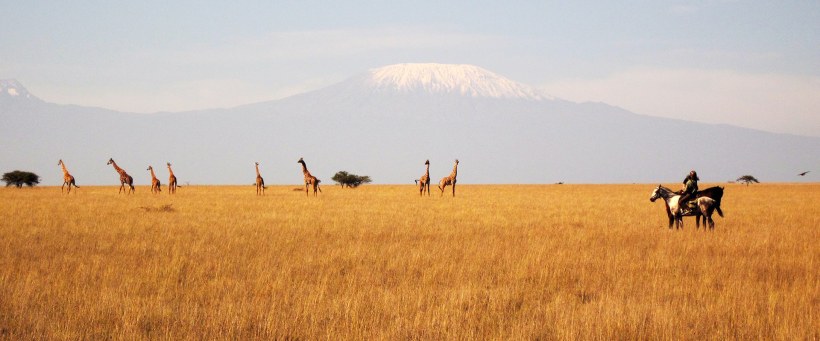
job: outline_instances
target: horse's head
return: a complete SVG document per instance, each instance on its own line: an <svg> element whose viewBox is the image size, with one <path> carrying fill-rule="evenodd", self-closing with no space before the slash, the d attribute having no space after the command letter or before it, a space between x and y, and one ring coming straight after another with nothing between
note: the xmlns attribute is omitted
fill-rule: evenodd
<svg viewBox="0 0 820 341"><path fill-rule="evenodd" d="M659 186L653 191L651 197L648 199L652 202L655 202L661 195L661 185L657 185Z"/></svg>

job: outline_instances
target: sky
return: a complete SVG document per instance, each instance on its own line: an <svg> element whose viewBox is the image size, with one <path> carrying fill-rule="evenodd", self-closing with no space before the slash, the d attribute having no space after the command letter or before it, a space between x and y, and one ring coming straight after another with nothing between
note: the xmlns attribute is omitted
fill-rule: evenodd
<svg viewBox="0 0 820 341"><path fill-rule="evenodd" d="M140 113L220 108L278 99L331 85L370 69L397 63L448 63L477 65L513 80L545 90L552 96L577 102L605 102L640 114L820 137L820 1L744 1L714 0L690 1L323 1L0 1L0 79L17 79L33 94L49 102L98 107Z"/></svg>

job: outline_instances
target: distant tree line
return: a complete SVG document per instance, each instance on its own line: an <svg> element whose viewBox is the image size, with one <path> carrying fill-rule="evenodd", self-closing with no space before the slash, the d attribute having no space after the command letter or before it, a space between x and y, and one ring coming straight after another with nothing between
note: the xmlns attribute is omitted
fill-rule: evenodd
<svg viewBox="0 0 820 341"><path fill-rule="evenodd" d="M751 175L744 175L735 180L738 182L745 183L747 186L752 183L759 183L758 179Z"/></svg>
<svg viewBox="0 0 820 341"><path fill-rule="evenodd" d="M30 172L15 170L16 171L4 173L1 181L5 182L7 187L11 186L15 186L20 188L24 185L31 187L40 183L40 178L37 174Z"/></svg>
<svg viewBox="0 0 820 341"><path fill-rule="evenodd" d="M373 182L369 176L360 176L355 174L351 174L345 171L338 171L332 178L332 180L340 184L343 188L346 186L351 188L355 188L363 184Z"/></svg>

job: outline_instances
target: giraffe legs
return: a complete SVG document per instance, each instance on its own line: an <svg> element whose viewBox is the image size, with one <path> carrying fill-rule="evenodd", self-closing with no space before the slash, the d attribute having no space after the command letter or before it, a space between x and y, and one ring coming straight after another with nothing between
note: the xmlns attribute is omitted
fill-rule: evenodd
<svg viewBox="0 0 820 341"><path fill-rule="evenodd" d="M127 177L125 181L122 182L121 187L122 189L126 189L124 187L127 183L129 187L129 189L127 190L127 194L130 194L135 193L135 189L133 185L133 180L130 176L128 177Z"/></svg>
<svg viewBox="0 0 820 341"><path fill-rule="evenodd" d="M430 196L430 185L429 181L421 181L420 180L419 185L420 196L423 196L424 193L427 192L428 196Z"/></svg>
<svg viewBox="0 0 820 341"><path fill-rule="evenodd" d="M454 198L455 194L455 187L456 183L453 179L449 179L445 178L440 183L438 187L440 190L440 197L443 196L443 193L448 185L452 185L452 195Z"/></svg>
<svg viewBox="0 0 820 341"><path fill-rule="evenodd" d="M309 198L311 186L313 191L314 197L318 196L317 192L321 192L321 189L319 185L319 181L307 181L305 184L305 188L306 196L308 196Z"/></svg>

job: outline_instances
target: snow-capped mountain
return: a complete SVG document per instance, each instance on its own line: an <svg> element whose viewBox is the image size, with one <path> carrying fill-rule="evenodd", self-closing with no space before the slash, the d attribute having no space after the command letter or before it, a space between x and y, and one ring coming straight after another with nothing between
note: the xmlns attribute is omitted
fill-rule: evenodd
<svg viewBox="0 0 820 341"><path fill-rule="evenodd" d="M14 79L0 79L0 98L4 97L8 98L27 99L37 99L35 96L31 95L25 87L21 83Z"/></svg>
<svg viewBox="0 0 820 341"><path fill-rule="evenodd" d="M457 65L428 63L426 64L398 64L370 70L357 79L362 82L362 86L374 92L420 93L446 95L454 94L473 97L538 100L553 98L532 87L518 83L479 67L471 65Z"/></svg>
<svg viewBox="0 0 820 341"><path fill-rule="evenodd" d="M449 174L454 159L459 158L459 183L543 183L676 182L691 169L697 169L703 182L724 182L749 173L763 181L817 181L812 178L794 176L800 171L820 169L820 138L770 133L725 125L712 125L639 115L601 103L575 103L552 98L534 89L472 65L401 64L371 70L334 85L292 97L233 108L147 115L36 101L4 100L30 95L18 82L4 81L0 101L0 128L0 172L22 169L40 174L44 184L60 185L62 175L56 162L62 158L80 184L118 185L118 174L105 162L112 157L133 176L138 186L151 184L146 166L173 162L178 180L195 184L251 184L255 178L254 162L260 162L264 178L271 184L299 184L303 177L297 160L303 156L312 173L329 184L333 174L342 170L371 176L376 183L412 183L424 170L424 160L431 160L430 174L435 179Z"/></svg>

